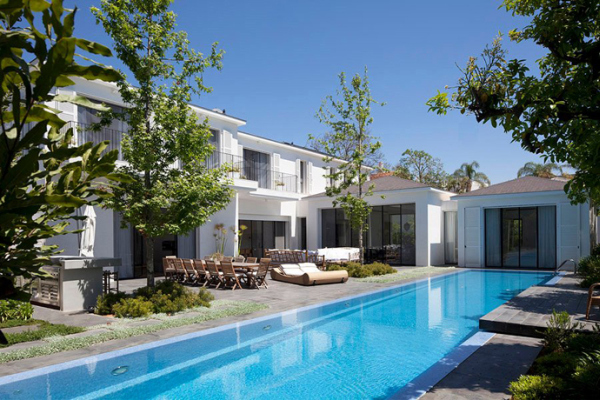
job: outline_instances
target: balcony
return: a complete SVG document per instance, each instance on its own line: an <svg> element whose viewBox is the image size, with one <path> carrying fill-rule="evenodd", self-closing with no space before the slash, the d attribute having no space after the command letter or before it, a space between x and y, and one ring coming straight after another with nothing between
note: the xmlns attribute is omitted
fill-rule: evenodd
<svg viewBox="0 0 600 400"><path fill-rule="evenodd" d="M249 160L244 160L243 157L222 152L214 151L211 156L207 158L206 162L207 168L216 168L227 164L226 170L228 177L232 179L243 179L257 182L259 188L268 189L292 193L297 193L297 176L292 174L283 173L269 168L265 165L259 164Z"/></svg>
<svg viewBox="0 0 600 400"><path fill-rule="evenodd" d="M94 130L90 124L86 124L69 121L60 131L65 132L72 127L74 130L77 145L79 146L87 142L91 142L95 145L107 140L110 141L106 150L118 150L118 160L123 161L123 157L120 144L123 136L123 132L116 130L104 127Z"/></svg>

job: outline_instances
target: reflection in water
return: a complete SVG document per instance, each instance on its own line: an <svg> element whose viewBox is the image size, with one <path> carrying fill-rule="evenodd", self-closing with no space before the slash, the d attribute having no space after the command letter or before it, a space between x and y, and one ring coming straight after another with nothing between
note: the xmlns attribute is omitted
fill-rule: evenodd
<svg viewBox="0 0 600 400"><path fill-rule="evenodd" d="M544 279L543 274L467 271L442 278L436 278L384 292L349 300L349 308L343 303L293 313L247 325L238 325L235 329L215 332L203 337L183 341L96 363L93 368L84 366L0 387L0 397L20 399L41 398L70 398L88 393L88 398L137 399L209 398L214 399L302 399L306 398L349 399L377 398L393 393L427 369L477 330L477 318L503 303L507 298ZM109 366L130 365L129 372L119 377L111 376ZM22 390L22 394L14 396L15 390ZM272 326L268 332L262 329L267 325Z"/></svg>

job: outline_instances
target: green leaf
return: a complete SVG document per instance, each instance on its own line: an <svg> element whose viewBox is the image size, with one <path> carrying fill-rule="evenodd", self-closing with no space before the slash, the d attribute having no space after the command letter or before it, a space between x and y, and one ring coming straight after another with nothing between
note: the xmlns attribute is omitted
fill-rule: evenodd
<svg viewBox="0 0 600 400"><path fill-rule="evenodd" d="M96 110L105 112L111 110L111 108L90 100L86 97L78 95L72 95L61 94L54 96L54 100L58 102L66 102L87 107Z"/></svg>
<svg viewBox="0 0 600 400"><path fill-rule="evenodd" d="M70 195L48 195L44 197L46 202L52 205L64 207L73 207L77 208L82 206L87 203L86 201L77 197Z"/></svg>
<svg viewBox="0 0 600 400"><path fill-rule="evenodd" d="M84 39L76 39L76 45L80 48L89 52L89 53L103 55L101 56L111 57L112 53L109 48L96 42L94 42Z"/></svg>

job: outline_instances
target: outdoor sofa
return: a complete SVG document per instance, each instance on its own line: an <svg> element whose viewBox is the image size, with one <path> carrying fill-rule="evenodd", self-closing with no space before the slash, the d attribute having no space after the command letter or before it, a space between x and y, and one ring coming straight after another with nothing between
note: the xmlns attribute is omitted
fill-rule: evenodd
<svg viewBox="0 0 600 400"><path fill-rule="evenodd" d="M330 271L320 271L314 263L300 263L298 264L283 264L271 270L271 278L274 280L308 286L333 283L345 283L348 279L348 274L346 270Z"/></svg>

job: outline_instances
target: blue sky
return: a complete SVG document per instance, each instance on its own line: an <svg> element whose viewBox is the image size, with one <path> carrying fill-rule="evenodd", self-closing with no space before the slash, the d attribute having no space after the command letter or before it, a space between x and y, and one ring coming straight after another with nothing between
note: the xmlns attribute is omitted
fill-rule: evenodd
<svg viewBox="0 0 600 400"><path fill-rule="evenodd" d="M205 107L226 109L227 113L247 121L244 131L305 146L309 134L322 134L324 130L314 116L323 98L334 93L338 85L337 75L342 71L349 75L368 69L373 97L388 104L373 110L372 133L380 137L386 160L394 165L406 148L424 150L441 159L447 171L452 172L463 162L477 160L493 183L515 178L518 169L527 161L540 161L539 157L525 151L500 129L475 123L474 118L455 112L440 117L427 111L425 101L447 85L455 84L460 74L455 64L463 66L470 55L476 56L500 31L504 33L528 23L525 19L517 18L498 8L502 2L495 0L385 0L360 1L350 0L263 1L225 0L216 1L176 0L173 7L178 16L179 28L187 31L193 47L200 51L209 51L211 42L218 41L225 52L223 71L206 73L205 81L214 91L193 101ZM80 9L76 22L76 35L108 45L112 43L88 10L91 4L98 5L100 0L75 0L66 6L77 5ZM542 49L532 43L514 44L505 39L510 58L526 59L532 64L543 55ZM117 60L109 60L108 64L121 67Z"/></svg>

